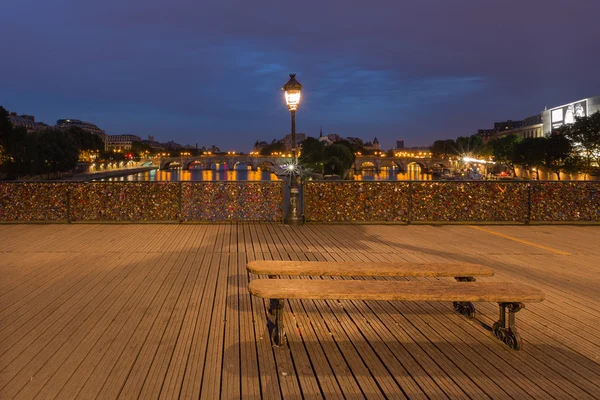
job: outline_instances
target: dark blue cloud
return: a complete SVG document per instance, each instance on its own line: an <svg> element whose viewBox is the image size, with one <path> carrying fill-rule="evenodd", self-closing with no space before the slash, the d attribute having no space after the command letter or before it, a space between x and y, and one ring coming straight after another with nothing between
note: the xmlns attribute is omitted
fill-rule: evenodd
<svg viewBox="0 0 600 400"><path fill-rule="evenodd" d="M22 0L3 5L0 21L0 81L0 103L10 110L33 114L50 124L58 118L71 117L93 121L110 133L154 134L158 139L249 150L254 140L280 138L289 131L289 119L280 89L293 71L306 89L297 119L298 130L317 136L321 124L326 131L370 139L376 135L387 148L399 137L409 145L426 145L436 139L470 134L499 120L523 118L550 106L600 93L600 77L597 72L600 50L597 38L598 2L583 0L508 0L501 2L426 0L408 3L374 0L356 5L340 1L307 1L293 4L275 1L105 0L101 2L66 0Z"/></svg>

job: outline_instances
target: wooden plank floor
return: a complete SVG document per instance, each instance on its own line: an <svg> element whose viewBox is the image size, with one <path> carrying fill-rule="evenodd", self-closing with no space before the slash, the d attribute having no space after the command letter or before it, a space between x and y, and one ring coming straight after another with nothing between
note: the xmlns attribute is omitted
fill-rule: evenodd
<svg viewBox="0 0 600 400"><path fill-rule="evenodd" d="M312 225L293 227L275 224L206 225L0 225L0 399L149 398L269 398L351 398L437 398L600 399L600 226L474 226ZM516 316L525 343L522 352L510 351L489 332L498 312L496 304L479 303L474 321L453 313L451 303L430 303L337 301L290 301L286 303L287 346L275 349L270 345L264 300L248 295L248 282L258 277L246 273L245 266L250 259L333 261L465 261L492 266L497 275L480 281L509 281L535 285L547 294L545 302L529 305Z"/></svg>

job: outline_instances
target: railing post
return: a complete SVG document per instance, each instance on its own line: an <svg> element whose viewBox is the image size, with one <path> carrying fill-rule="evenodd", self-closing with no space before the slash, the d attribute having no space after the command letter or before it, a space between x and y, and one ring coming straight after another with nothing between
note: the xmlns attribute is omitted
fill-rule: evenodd
<svg viewBox="0 0 600 400"><path fill-rule="evenodd" d="M179 180L178 191L179 189L179 194L177 197L178 202L177 207L177 213L179 217L179 223L182 223L183 221L182 199L183 195L183 182Z"/></svg>
<svg viewBox="0 0 600 400"><path fill-rule="evenodd" d="M300 207L299 213L302 220L304 222L306 221L305 214L305 202L306 202L304 190L306 182L302 182L302 180L300 180L299 185L299 195L301 196L302 200L299 205Z"/></svg>
<svg viewBox="0 0 600 400"><path fill-rule="evenodd" d="M71 199L71 185L73 184L67 184L67 198L66 202L67 208L67 223L69 223L69 225L72 221L71 214L70 197Z"/></svg>
<svg viewBox="0 0 600 400"><path fill-rule="evenodd" d="M530 222L531 218L531 200L532 182L528 182L528 204L527 215L525 223L527 226Z"/></svg>
<svg viewBox="0 0 600 400"><path fill-rule="evenodd" d="M289 205L289 201L286 201L286 196L288 192L288 186L286 182L282 180L281 188L282 186L282 216L281 220L282 224L285 224L285 218L287 214L287 208Z"/></svg>
<svg viewBox="0 0 600 400"><path fill-rule="evenodd" d="M413 181L408 181L409 187L409 191L408 189L409 195L408 203L407 218L407 224L411 224L412 212L412 205L413 185Z"/></svg>

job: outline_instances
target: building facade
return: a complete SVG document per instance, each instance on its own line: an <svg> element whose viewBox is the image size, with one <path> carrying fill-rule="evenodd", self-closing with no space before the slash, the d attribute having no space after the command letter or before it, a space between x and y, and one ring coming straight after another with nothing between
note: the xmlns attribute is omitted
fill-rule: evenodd
<svg viewBox="0 0 600 400"><path fill-rule="evenodd" d="M542 113L543 129L544 135L548 136L554 130L565 124L571 124L575 122L575 118L588 116L600 111L600 96L595 96L545 110Z"/></svg>
<svg viewBox="0 0 600 400"><path fill-rule="evenodd" d="M291 152L292 148L292 137L291 133L287 135L282 139L282 143L284 144L286 153L287 152ZM306 139L306 134L304 133L297 133L295 134L296 142L296 149L300 149L300 143Z"/></svg>
<svg viewBox="0 0 600 400"><path fill-rule="evenodd" d="M108 135L108 150L119 152L126 152L130 150L134 141L140 142L143 140L139 136L133 135Z"/></svg>
<svg viewBox="0 0 600 400"><path fill-rule="evenodd" d="M526 118L520 121L506 120L508 121L494 122L494 129L481 129L476 133L486 141L512 134L518 135L522 138L535 138L549 136L554 130L559 129L562 125L574 123L577 117L583 117L588 116L600 111L600 96L595 96L547 109L540 113Z"/></svg>
<svg viewBox="0 0 600 400"><path fill-rule="evenodd" d="M375 151L380 149L380 145L378 140L376 136L372 142L365 142L364 144L364 148L368 150L375 150Z"/></svg>
<svg viewBox="0 0 600 400"><path fill-rule="evenodd" d="M16 128L21 127L26 129L28 133L37 132L45 130L50 128L50 126L46 124L40 122L36 122L34 116L30 115L19 115L15 112L11 112L9 115L9 119L12 126Z"/></svg>

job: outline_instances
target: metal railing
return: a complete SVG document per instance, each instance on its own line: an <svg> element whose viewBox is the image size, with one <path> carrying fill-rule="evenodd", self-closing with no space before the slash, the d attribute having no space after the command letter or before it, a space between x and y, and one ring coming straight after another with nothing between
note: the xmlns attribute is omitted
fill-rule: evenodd
<svg viewBox="0 0 600 400"><path fill-rule="evenodd" d="M389 181L309 181L303 185L302 192L304 216L307 222L384 223L513 223L600 222L600 181ZM282 222L286 205L285 181L266 182L0 182L0 222L105 222L230 222L257 221Z"/></svg>
<svg viewBox="0 0 600 400"><path fill-rule="evenodd" d="M34 182L0 182L0 221L7 222L75 222L86 221L175 222L209 222L264 221L281 222L283 218L284 183L276 181L270 182L243 182Z"/></svg>
<svg viewBox="0 0 600 400"><path fill-rule="evenodd" d="M306 222L389 222L406 223L421 222L428 223L435 222L448 223L463 222L467 223L486 222L520 223L581 222L600 222L600 182L596 181L415 181L373 182L355 181L310 181L304 187L304 214Z"/></svg>

